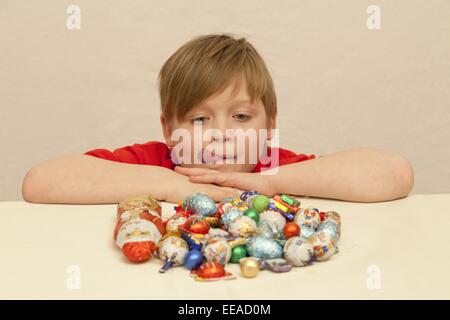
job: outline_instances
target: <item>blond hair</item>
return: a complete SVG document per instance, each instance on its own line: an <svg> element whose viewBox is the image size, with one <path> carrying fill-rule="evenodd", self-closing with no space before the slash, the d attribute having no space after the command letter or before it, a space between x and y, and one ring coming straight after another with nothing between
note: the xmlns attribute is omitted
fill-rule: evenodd
<svg viewBox="0 0 450 320"><path fill-rule="evenodd" d="M194 107L210 96L225 89L235 79L238 88L240 75L244 75L251 100L261 99L267 115L275 117L277 110L276 96L272 79L268 70L262 58L253 46L242 37L238 39L228 34L210 34L196 37L183 45L165 62L159 74L159 90L161 102L161 112L169 121L174 118L181 119Z"/></svg>

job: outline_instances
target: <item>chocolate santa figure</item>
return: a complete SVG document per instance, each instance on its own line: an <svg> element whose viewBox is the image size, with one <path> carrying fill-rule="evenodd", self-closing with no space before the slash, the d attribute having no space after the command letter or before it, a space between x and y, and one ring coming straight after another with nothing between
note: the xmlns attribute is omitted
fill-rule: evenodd
<svg viewBox="0 0 450 320"><path fill-rule="evenodd" d="M157 244L161 238L165 233L165 227L161 218L161 207L158 201L149 195L142 195L128 198L118 204L117 213L117 222L115 228L113 237L116 244L122 251L129 261L137 263L146 261L151 258L153 253L157 248Z"/></svg>

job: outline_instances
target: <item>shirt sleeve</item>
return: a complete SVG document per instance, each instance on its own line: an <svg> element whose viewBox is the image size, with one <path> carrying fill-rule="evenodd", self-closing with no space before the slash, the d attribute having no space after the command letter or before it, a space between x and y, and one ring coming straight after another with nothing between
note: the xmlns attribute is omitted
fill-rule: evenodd
<svg viewBox="0 0 450 320"><path fill-rule="evenodd" d="M84 155L88 155L103 159L112 161L132 164L153 165L174 169L174 165L171 159L170 151L167 145L161 142L155 141L151 141L143 144L134 144L116 149L112 151L104 148L96 149L85 152Z"/></svg>
<svg viewBox="0 0 450 320"><path fill-rule="evenodd" d="M309 155L301 153L296 153L296 152L280 148L279 165L283 165L295 163L313 159L317 158L316 157L316 155L312 154Z"/></svg>

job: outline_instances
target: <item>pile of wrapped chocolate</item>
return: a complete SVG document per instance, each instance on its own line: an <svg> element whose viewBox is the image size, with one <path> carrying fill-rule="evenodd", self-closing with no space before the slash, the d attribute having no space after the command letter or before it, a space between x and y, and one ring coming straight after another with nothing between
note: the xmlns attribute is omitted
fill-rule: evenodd
<svg viewBox="0 0 450 320"><path fill-rule="evenodd" d="M241 276L248 278L256 277L261 269L276 272L288 272L294 267L302 267L310 265L315 261L327 261L337 252L337 243L340 237L341 229L340 215L334 211L323 212L314 207L302 207L298 200L288 195L276 195L270 198L253 191L245 191L237 198L226 198L217 204L208 196L200 193L193 194L177 205L172 216L163 222L160 202L148 195L138 196L127 199L118 204L117 223L114 232L114 241L129 261L137 263L144 262L156 255L163 262L159 272L163 273L177 266L184 266L197 281L237 278L225 269L228 263L240 264Z"/></svg>

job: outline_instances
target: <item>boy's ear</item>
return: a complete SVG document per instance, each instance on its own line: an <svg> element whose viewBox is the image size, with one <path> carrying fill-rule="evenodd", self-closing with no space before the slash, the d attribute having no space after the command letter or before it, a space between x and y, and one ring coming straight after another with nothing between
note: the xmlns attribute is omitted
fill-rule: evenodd
<svg viewBox="0 0 450 320"><path fill-rule="evenodd" d="M272 116L268 118L267 123L267 127L268 133L267 140L269 140L273 139L274 132L273 134L272 130L275 129L276 129L276 116Z"/></svg>
<svg viewBox="0 0 450 320"><path fill-rule="evenodd" d="M166 116L162 115L160 116L160 120L162 128L165 141L165 142L168 146L172 146L171 133L172 133L171 126L169 122L165 117Z"/></svg>

